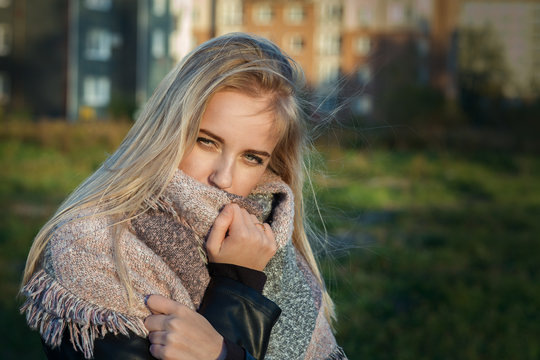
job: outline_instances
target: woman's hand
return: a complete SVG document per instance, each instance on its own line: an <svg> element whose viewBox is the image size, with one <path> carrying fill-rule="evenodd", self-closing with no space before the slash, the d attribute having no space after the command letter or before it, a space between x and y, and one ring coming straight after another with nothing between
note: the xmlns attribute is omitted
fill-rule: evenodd
<svg viewBox="0 0 540 360"><path fill-rule="evenodd" d="M265 223L261 224L255 216L248 213L245 209L241 208L236 204L227 204L215 220L206 244L209 260L216 263L228 263L262 271L271 258L273 257L277 250L274 234L269 224Z"/></svg>
<svg viewBox="0 0 540 360"><path fill-rule="evenodd" d="M214 360L218 358L222 350L223 344L223 338L202 315L177 302L159 295L151 295L147 300L147 305L153 314L147 317L144 322L147 329L150 333L148 337L151 343L150 352L155 358L162 359L203 360Z"/></svg>

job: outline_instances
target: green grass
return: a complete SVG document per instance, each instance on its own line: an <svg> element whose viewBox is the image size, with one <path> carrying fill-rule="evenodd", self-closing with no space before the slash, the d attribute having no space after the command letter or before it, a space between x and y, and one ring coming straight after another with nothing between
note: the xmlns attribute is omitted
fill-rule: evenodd
<svg viewBox="0 0 540 360"><path fill-rule="evenodd" d="M537 283L540 243L540 160L531 155L476 151L472 153L433 151L344 150L336 147L324 147L320 150L328 171L313 175L324 218L332 241L322 262L328 287L338 307L337 338L351 359L540 359L540 345L535 337L540 331L540 287ZM0 176L0 193L3 205L0 211L0 290L4 296L0 299L1 340L0 359L43 359L38 335L27 328L17 310L21 300L15 298L26 255L33 237L67 194L99 165L118 144L127 129L126 124L73 125L57 124L5 124L0 130L0 155L2 160Z"/></svg>
<svg viewBox="0 0 540 360"><path fill-rule="evenodd" d="M540 357L540 347L534 334L540 333L540 288L537 284L540 249L540 161L533 156L485 153L476 154L371 151L365 152L326 150L330 176L319 176L319 182L327 186L318 190L324 207L343 210L327 214L330 233L339 240L341 235L347 240L324 265L330 289L338 306L338 339L353 359L534 359Z"/></svg>
<svg viewBox="0 0 540 360"><path fill-rule="evenodd" d="M108 152L112 152L129 128L126 124L85 124L74 126L63 123L50 123L28 124L7 123L2 125L0 132L0 158L2 159L0 177L0 195L3 205L0 209L0 293L4 295L0 299L0 342L0 359L36 359L43 358L39 336L27 328L23 316L17 313L22 300L16 298L26 256L33 238L63 199L106 158Z"/></svg>

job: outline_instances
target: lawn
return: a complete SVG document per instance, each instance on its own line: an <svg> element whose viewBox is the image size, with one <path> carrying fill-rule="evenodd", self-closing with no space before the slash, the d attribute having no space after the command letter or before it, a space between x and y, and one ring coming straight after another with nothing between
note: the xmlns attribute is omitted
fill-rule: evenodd
<svg viewBox="0 0 540 360"><path fill-rule="evenodd" d="M341 151L334 149L324 149L330 175L316 177L316 183L324 186L318 192L323 206L329 209L329 232L337 245L330 260L324 262L330 289L334 295L340 318L337 326L338 338L353 359L540 359L540 346L535 335L539 333L540 287L537 282L540 245L540 161L533 156L476 152L472 154L440 152Z"/></svg>
<svg viewBox="0 0 540 360"><path fill-rule="evenodd" d="M376 148L353 150L325 144L319 147L320 153L317 163L324 164L324 172L313 170L312 178L328 233L328 243L325 249L317 245L329 289L337 305L338 319L336 326L338 340L352 359L540 359L540 346L535 335L540 333L540 287L537 280L540 249L540 160L533 155L500 152L418 151L392 151ZM15 298L26 254L34 235L66 195L102 162L118 144L129 127L125 124L8 124L0 129L0 155L3 163L0 178L0 193L3 205L0 211L0 290L4 295L0 301L1 338L0 359L42 359L39 337L25 326L24 318L16 312L21 300ZM314 222L322 230L321 222L315 218Z"/></svg>

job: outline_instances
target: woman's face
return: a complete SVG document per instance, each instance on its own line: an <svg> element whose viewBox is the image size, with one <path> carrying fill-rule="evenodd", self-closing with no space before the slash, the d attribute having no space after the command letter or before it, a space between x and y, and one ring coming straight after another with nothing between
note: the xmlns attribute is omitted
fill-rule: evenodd
<svg viewBox="0 0 540 360"><path fill-rule="evenodd" d="M201 182L240 196L247 196L259 181L265 170L278 140L274 124L274 113L267 110L269 96L255 98L235 91L218 91L212 96L202 117L197 141L192 151L186 155L179 165L180 169L190 176Z"/></svg>

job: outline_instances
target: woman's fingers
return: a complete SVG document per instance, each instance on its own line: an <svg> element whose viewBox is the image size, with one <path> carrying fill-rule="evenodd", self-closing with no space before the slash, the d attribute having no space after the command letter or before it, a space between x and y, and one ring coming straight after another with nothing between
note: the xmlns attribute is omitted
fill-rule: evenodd
<svg viewBox="0 0 540 360"><path fill-rule="evenodd" d="M150 311L154 314L169 314L180 311L181 307L185 307L185 306L173 300L167 298L160 295L150 295L146 300L146 304Z"/></svg>
<svg viewBox="0 0 540 360"><path fill-rule="evenodd" d="M157 359L164 359L166 358L165 353L166 347L162 345L158 344L153 344L153 342L150 346L149 350L152 356L156 358Z"/></svg>
<svg viewBox="0 0 540 360"><path fill-rule="evenodd" d="M158 345L166 345L167 343L167 336L168 332L166 331L151 331L148 336L149 341L153 344Z"/></svg>
<svg viewBox="0 0 540 360"><path fill-rule="evenodd" d="M221 249L222 243L231 224L233 222L235 211L234 207L239 207L235 204L227 204L223 209L216 219L213 225L206 244L206 248L208 252L210 257L218 253Z"/></svg>
<svg viewBox="0 0 540 360"><path fill-rule="evenodd" d="M165 330L167 326L167 322L169 321L168 315L150 315L144 320L144 324L148 331L150 332L161 331Z"/></svg>
<svg viewBox="0 0 540 360"><path fill-rule="evenodd" d="M277 244L275 242L275 236L271 227L268 223L263 223L264 229L265 234L268 239L272 241L272 243L276 245L276 249L277 248Z"/></svg>
<svg viewBox="0 0 540 360"><path fill-rule="evenodd" d="M242 266L258 270L263 270L268 262L275 253L277 249L273 232L269 224L262 223L253 215L236 204L228 204L218 216L209 235L206 245L209 261L219 263L228 263Z"/></svg>
<svg viewBox="0 0 540 360"><path fill-rule="evenodd" d="M222 350L223 344L223 338L203 316L183 305L174 301L158 295L153 295L148 298L147 303L149 307L153 305L153 311L159 310L166 313L147 316L144 322L145 326L149 332L148 338L151 344L150 349L151 354L156 358L161 359L180 359L184 360L191 359L216 359Z"/></svg>

